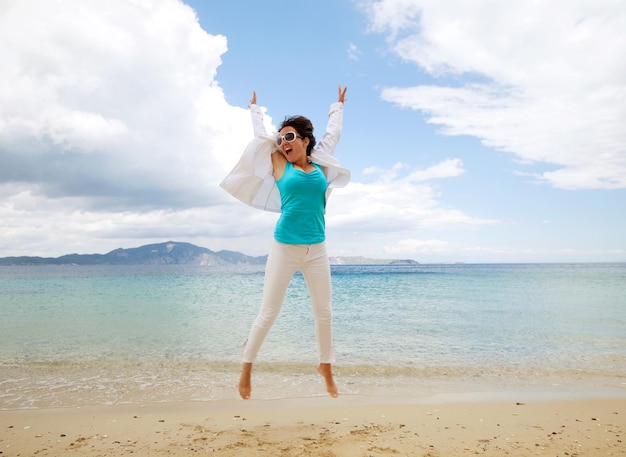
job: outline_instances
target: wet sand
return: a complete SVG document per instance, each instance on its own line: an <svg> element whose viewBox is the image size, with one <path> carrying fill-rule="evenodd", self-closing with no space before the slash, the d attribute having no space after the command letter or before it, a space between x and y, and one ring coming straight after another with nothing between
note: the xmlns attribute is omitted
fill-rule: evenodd
<svg viewBox="0 0 626 457"><path fill-rule="evenodd" d="M309 456L336 457L397 455L404 456L452 457L466 455L509 456L626 456L626 398L574 399L544 401L420 402L398 398L385 399L361 396L345 396L335 399L322 397L281 400L229 400L21 410L0 411L0 456L58 456L62 455L107 456L180 456L209 454L223 456Z"/></svg>

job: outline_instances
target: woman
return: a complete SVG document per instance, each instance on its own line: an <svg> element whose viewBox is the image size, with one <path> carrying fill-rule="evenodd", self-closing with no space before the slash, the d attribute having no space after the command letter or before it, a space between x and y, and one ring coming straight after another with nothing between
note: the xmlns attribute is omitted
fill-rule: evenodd
<svg viewBox="0 0 626 457"><path fill-rule="evenodd" d="M345 186L351 177L349 171L341 167L333 154L340 137L346 90L339 85L337 102L331 105L327 129L320 143L316 144L311 121L302 116L295 116L284 120L277 135L266 135L262 111L256 104L256 92L253 92L250 106L255 136L246 149L238 164L220 185L233 195L250 206L282 213L275 227L274 238L267 261L261 309L253 324L242 351L243 366L239 382L239 393L244 400L250 398L252 365L256 358L261 345L279 313L289 284L296 270L301 270L312 300L319 357L318 371L325 381L328 393L333 397L338 397L331 366L335 361L332 327L330 266L325 244L325 205L332 188Z"/></svg>

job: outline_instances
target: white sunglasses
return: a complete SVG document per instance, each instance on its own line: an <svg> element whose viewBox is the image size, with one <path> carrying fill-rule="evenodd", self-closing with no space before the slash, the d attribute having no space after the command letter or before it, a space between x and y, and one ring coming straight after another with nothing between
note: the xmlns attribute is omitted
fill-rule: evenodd
<svg viewBox="0 0 626 457"><path fill-rule="evenodd" d="M304 137L298 135L294 132L291 131L286 133L286 134L282 136L279 134L277 137L277 145L279 146L282 144L283 140L289 143L295 141L296 137L297 138L303 139Z"/></svg>

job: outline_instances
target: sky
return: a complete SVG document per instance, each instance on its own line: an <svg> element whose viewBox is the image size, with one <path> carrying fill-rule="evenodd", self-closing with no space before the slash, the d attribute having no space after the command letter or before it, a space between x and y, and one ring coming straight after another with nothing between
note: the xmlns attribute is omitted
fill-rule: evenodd
<svg viewBox="0 0 626 457"><path fill-rule="evenodd" d="M326 208L327 240L329 255L416 260L421 263L568 262L626 262L626 3L621 0L475 0L322 0L299 2L276 0L243 1L191 0L0 0L0 257L29 255L53 257L71 253L91 254L173 240L251 255L267 255L277 215L246 207L218 186L253 137L248 105L253 89L272 129L286 116L300 114L312 119L318 139L323 134L330 104L336 101L338 83L348 87L342 134L335 156L353 173L349 186L334 190Z"/></svg>

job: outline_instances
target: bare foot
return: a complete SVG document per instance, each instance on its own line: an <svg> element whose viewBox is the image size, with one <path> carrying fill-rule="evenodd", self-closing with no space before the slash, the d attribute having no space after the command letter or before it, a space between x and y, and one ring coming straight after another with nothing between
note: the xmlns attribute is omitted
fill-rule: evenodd
<svg viewBox="0 0 626 457"><path fill-rule="evenodd" d="M238 388L241 397L245 400L249 399L251 394L251 381L252 363L244 363L242 367L242 371L240 377Z"/></svg>
<svg viewBox="0 0 626 457"><path fill-rule="evenodd" d="M338 397L338 390L335 384L333 377L330 363L320 363L317 369L318 373L323 377L324 377L326 385L326 389L330 396L334 398Z"/></svg>

